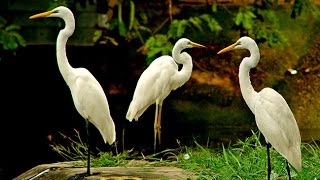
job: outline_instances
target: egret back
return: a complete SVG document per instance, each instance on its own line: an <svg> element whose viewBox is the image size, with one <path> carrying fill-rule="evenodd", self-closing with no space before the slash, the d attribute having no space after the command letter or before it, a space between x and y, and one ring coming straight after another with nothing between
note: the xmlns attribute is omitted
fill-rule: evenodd
<svg viewBox="0 0 320 180"><path fill-rule="evenodd" d="M170 93L172 89L177 89L173 87L172 78L178 70L178 66L173 60L171 56L165 55L155 59L141 75L137 83L134 93L133 98L130 104L127 112L126 117L129 121L136 120L140 117L149 106L157 102L161 105L163 101Z"/></svg>
<svg viewBox="0 0 320 180"><path fill-rule="evenodd" d="M259 91L258 97L255 102L254 108L254 112L256 120L257 126L264 136L267 142L269 142L275 149L279 153L288 160L288 162L294 166L297 170L301 170L301 152L300 148L301 142L301 138L299 129L297 123L293 114L284 98L277 92L270 88L264 88L260 93Z"/></svg>
<svg viewBox="0 0 320 180"><path fill-rule="evenodd" d="M70 88L74 103L77 110L83 118L87 119L90 122L98 129L103 138L105 143L107 142L111 144L115 141L116 137L115 126L112 117L111 118L108 102L105 94L100 84L95 78L87 69L81 68L74 69L74 75L75 75L73 80L70 81L73 83L68 83Z"/></svg>

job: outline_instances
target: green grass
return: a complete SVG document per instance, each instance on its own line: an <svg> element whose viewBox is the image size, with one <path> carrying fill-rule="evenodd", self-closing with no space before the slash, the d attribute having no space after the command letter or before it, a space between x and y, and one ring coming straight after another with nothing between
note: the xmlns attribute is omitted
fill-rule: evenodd
<svg viewBox="0 0 320 180"><path fill-rule="evenodd" d="M185 159L181 158L178 165L182 168L195 173L198 177L198 179L267 179L267 161L266 146L260 143L259 133L253 133L253 135L244 141L240 141L236 144L224 146L220 149L208 149L204 148L198 144L195 148L189 148L185 151L190 155L190 159ZM314 142L310 143L303 143L301 147L302 155L302 164L303 168L301 172L296 172L291 166L291 173L292 179L303 180L309 179L312 180L320 178L320 147ZM272 179L279 177L286 179L287 173L285 167L285 161L283 157L272 148L271 151Z"/></svg>
<svg viewBox="0 0 320 180"><path fill-rule="evenodd" d="M194 142L194 147L180 147L176 149L168 149L157 154L145 155L132 155L130 150L115 155L109 152L100 152L98 156L92 155L92 166L141 166L145 167L149 166L173 166L181 168L188 172L196 175L198 179L259 179L267 179L267 160L266 147L259 132L253 132L251 137L246 138L244 141L239 141L234 144L222 144L220 148L211 149ZM320 179L320 148L316 141L308 143L302 143L301 147L302 155L302 170L298 172L291 166L291 175L293 180L315 180ZM76 139L66 138L72 142L69 148L64 147L61 145L52 145L53 149L68 160L74 160L78 159L83 160L86 158L86 149L84 143L76 143ZM282 178L287 180L287 174L285 166L285 159L271 147L271 153L272 179ZM79 140L81 142L80 136L76 136Z"/></svg>

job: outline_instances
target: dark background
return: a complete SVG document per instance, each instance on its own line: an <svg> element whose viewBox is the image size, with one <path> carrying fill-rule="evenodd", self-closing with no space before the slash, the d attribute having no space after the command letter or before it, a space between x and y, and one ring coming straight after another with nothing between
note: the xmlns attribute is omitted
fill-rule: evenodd
<svg viewBox="0 0 320 180"><path fill-rule="evenodd" d="M59 71L55 54L55 46L51 45L43 46L32 46L19 49L16 53L7 52L0 61L0 79L1 85L0 92L1 106L0 110L1 118L0 140L1 144L0 153L0 179L11 179L32 168L41 164L66 161L49 146L53 144L69 144L61 137L60 132L72 138L76 135L74 128L80 132L81 137L85 142L85 122L75 109L70 92ZM125 52L129 47L124 46L115 48L103 46L83 47L67 46L67 54L70 64L74 67L85 67L95 76L102 86L106 94L109 103L110 111L116 126L118 152L122 152L122 132L125 128L124 150L132 149L147 154L153 152L153 125L155 106L153 105L140 117L138 122L134 121L130 123L124 118L133 94L136 83L141 73L146 68L144 57L135 56L133 60L131 55ZM179 115L172 109L170 101L183 91L183 86L170 94L164 102L162 117L163 144L161 148L177 148L176 138L183 142L194 141L191 137L193 133L201 133L201 128L194 129L194 125L186 124L182 125L175 121ZM103 143L103 139L96 128L91 124L91 143L93 147L105 151L115 152L115 147ZM51 141L48 136L52 137Z"/></svg>

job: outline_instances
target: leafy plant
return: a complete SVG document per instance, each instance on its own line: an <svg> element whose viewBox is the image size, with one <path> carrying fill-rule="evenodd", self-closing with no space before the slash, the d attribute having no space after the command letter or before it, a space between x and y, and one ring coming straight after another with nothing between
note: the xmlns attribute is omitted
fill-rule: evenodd
<svg viewBox="0 0 320 180"><path fill-rule="evenodd" d="M172 42L177 40L182 37L191 34L198 34L190 32L199 32L204 33L208 31L216 33L223 29L221 27L219 24L211 14L202 14L198 16L193 16L188 19L180 19L182 20L175 19L171 22L169 26L165 26L169 19L165 19L161 24L155 24L154 30L150 30L153 28L149 24L153 24L148 20L160 15L155 12L151 10L147 12L143 11L137 11L135 4L132 0L128 1L118 1L118 16L114 18L109 21L109 30L114 32L117 31L117 34L121 37L125 37L126 40L137 39L141 42L142 46L138 51L147 56L146 59L147 64L149 64L157 57L161 55L168 54L172 51L173 46ZM110 37L106 36L106 33L103 33L103 30L97 30L93 38L95 42L98 41L102 44L106 44L106 40L109 41ZM128 16L127 18L123 18L123 9L125 8L129 9ZM212 12L217 12L217 7L215 4L212 8ZM114 43L116 38L112 38Z"/></svg>
<svg viewBox="0 0 320 180"><path fill-rule="evenodd" d="M295 18L299 16L303 13L305 12L309 12L310 11L316 18L320 18L320 12L318 8L310 1L312 0L295 0L293 4L291 10L292 8L291 17L294 18Z"/></svg>
<svg viewBox="0 0 320 180"><path fill-rule="evenodd" d="M156 34L158 35L152 36L147 40L145 45L148 49L147 57L146 62L147 60L147 64L150 64L155 58L158 54L169 54L171 51L173 47L172 43L169 40L168 36L160 34Z"/></svg>
<svg viewBox="0 0 320 180"><path fill-rule="evenodd" d="M269 9L257 9L257 12L258 16L262 17L262 21L261 19L258 23L257 21L258 26L256 26L255 31L254 30L256 40L261 42L266 41L270 47L272 47L281 43L285 43L287 41L286 40L279 30L279 20L276 14L273 10Z"/></svg>
<svg viewBox="0 0 320 180"><path fill-rule="evenodd" d="M166 55L171 53L173 46L170 40L176 41L180 38L186 36L190 36L186 34L197 34L189 32L196 31L203 33L206 31L217 33L222 30L221 26L219 24L211 15L207 14L201 14L203 15L190 17L189 19L173 20L168 29L166 34L158 34L149 37L145 45L147 49L147 64L150 64L157 56L162 55Z"/></svg>
<svg viewBox="0 0 320 180"><path fill-rule="evenodd" d="M286 40L279 30L279 21L277 16L275 12L271 9L271 5L267 6L263 8L259 8L258 6L251 6L247 6L239 7L238 12L233 19L236 26L236 29L240 29L242 35L247 34L254 37L257 42L267 42L270 47L286 42Z"/></svg>
<svg viewBox="0 0 320 180"><path fill-rule="evenodd" d="M253 7L251 6L242 6L244 7L240 7L238 12L234 18L234 20L233 18L235 24L239 29L243 29L248 31L251 32L253 31L253 29L255 22L256 16L253 12Z"/></svg>
<svg viewBox="0 0 320 180"><path fill-rule="evenodd" d="M13 24L8 24L7 20L0 16L0 43L2 46L4 50L14 50L18 48L20 46L26 46L26 43L24 39L20 34L19 32L20 28L20 26Z"/></svg>

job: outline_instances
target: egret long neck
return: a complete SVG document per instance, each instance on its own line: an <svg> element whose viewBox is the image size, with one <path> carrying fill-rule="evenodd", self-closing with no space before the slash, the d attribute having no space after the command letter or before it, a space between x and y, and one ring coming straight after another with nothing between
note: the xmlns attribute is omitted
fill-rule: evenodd
<svg viewBox="0 0 320 180"><path fill-rule="evenodd" d="M182 85L183 84L187 81L188 81L191 75L193 66L192 62L192 58L188 53L184 52L181 53L182 49L180 47L176 47L176 45L173 49L172 54L173 58L178 64L182 64L183 65L181 70L177 73L176 80L177 83Z"/></svg>
<svg viewBox="0 0 320 180"><path fill-rule="evenodd" d="M75 27L75 23L73 17L71 18L73 19L65 20L65 28L60 31L58 35L56 45L57 61L59 69L64 79L68 85L69 79L71 79L73 77L73 73L72 69L73 69L69 63L66 54L66 44L69 37L73 34Z"/></svg>
<svg viewBox="0 0 320 180"><path fill-rule="evenodd" d="M240 65L239 72L239 80L241 92L244 99L246 103L250 109L253 113L254 115L254 103L258 95L258 94L254 89L251 83L250 78L250 69L255 67L259 61L260 57L259 51L257 47L249 51L251 55L250 57L245 57L242 61Z"/></svg>

